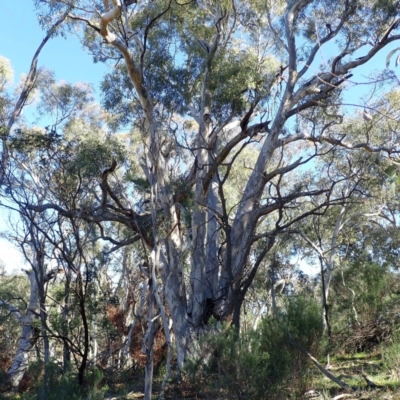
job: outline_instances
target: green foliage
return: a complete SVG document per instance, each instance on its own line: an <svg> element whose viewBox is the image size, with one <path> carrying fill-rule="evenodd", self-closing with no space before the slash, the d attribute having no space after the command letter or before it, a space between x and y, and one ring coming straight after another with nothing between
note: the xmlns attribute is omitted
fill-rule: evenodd
<svg viewBox="0 0 400 400"><path fill-rule="evenodd" d="M142 191L150 189L150 185L147 179L146 178L138 177L137 177L129 172L125 175L125 178L135 184L136 188Z"/></svg>
<svg viewBox="0 0 400 400"><path fill-rule="evenodd" d="M5 86L12 83L13 81L14 73L11 64L10 60L2 56L0 56L0 92L4 91Z"/></svg>
<svg viewBox="0 0 400 400"><path fill-rule="evenodd" d="M395 16L397 12L398 8L398 1L394 0L377 0L374 5L374 11L383 13L383 15L387 17L387 18Z"/></svg>
<svg viewBox="0 0 400 400"><path fill-rule="evenodd" d="M322 333L322 326L319 307L315 301L300 296L288 299L279 319L271 317L265 318L256 332L252 330L243 332L239 335L233 328L223 327L222 332L215 331L203 337L199 344L198 355L187 361L186 371L191 381L206 385L210 390L227 392L230 398L273 399L286 398L289 392L302 391L307 380L308 359L295 348L290 342L288 332L297 344L318 355L319 343Z"/></svg>
<svg viewBox="0 0 400 400"><path fill-rule="evenodd" d="M40 115L53 114L57 114L57 123L58 125L64 120L69 123L77 117L81 117L85 114L84 112L93 101L92 92L90 85L83 83L70 84L66 82L56 82L53 73L49 72L43 72L40 77L41 81L41 100L39 103L37 108Z"/></svg>
<svg viewBox="0 0 400 400"><path fill-rule="evenodd" d="M335 274L332 281L332 296L335 300L331 308L331 321L333 336L332 344L340 351L354 352L369 351L384 343L388 343L394 340L400 327L400 320L398 316L400 310L399 305L398 273L384 266L370 260L370 257L361 254L356 261L349 264L346 269Z"/></svg>
<svg viewBox="0 0 400 400"><path fill-rule="evenodd" d="M51 362L46 365L47 381L47 386L45 389L46 395L46 399L50 400L54 400L58 399L63 400L77 400L82 398L82 392L77 382L76 376L75 378L69 370L66 374L62 374L62 369L55 363ZM43 389L43 362L36 362L29 365L28 373L32 381L36 383L35 387L30 391L21 396L23 400L28 400L39 399L42 397Z"/></svg>
<svg viewBox="0 0 400 400"><path fill-rule="evenodd" d="M96 368L87 371L86 383L84 387L79 386L76 375L72 371L72 367L68 368L67 372L63 374L59 365L55 362L51 362L46 365L47 383L45 390L45 396L46 400L79 400L83 398L94 400L104 399L108 388L107 386L101 386L103 378L101 371ZM29 374L33 382L36 382L36 386L31 390L22 396L22 400L32 400L42 398L43 390L43 363L32 363L29 367Z"/></svg>
<svg viewBox="0 0 400 400"><path fill-rule="evenodd" d="M233 112L235 115L243 112L248 104L248 101L244 95L248 91L256 88L257 84L262 78L261 74L257 71L258 61L256 52L249 50L239 52L235 51L220 55L215 61L215 66L211 73L209 89L213 95L213 111L216 116L221 119Z"/></svg>
<svg viewBox="0 0 400 400"><path fill-rule="evenodd" d="M399 167L396 165L391 165L385 169L384 172L387 178L389 184L390 192L391 195L394 196L396 192L396 185L400 185Z"/></svg>
<svg viewBox="0 0 400 400"><path fill-rule="evenodd" d="M111 125L113 130L115 130L122 126L132 123L136 116L132 111L132 102L134 98L132 81L130 80L125 66L117 66L111 73L106 74L101 83L102 93L102 101L103 107L113 115L113 119Z"/></svg>
<svg viewBox="0 0 400 400"><path fill-rule="evenodd" d="M60 135L54 130L48 128L47 126L46 130L39 129L35 128L31 129L19 129L15 130L14 134L9 138L9 147L21 153L29 153L36 150L53 147L60 142Z"/></svg>
<svg viewBox="0 0 400 400"><path fill-rule="evenodd" d="M202 353L197 357L192 358L187 361L185 368L189 378L193 384L199 383L203 386L205 382L201 378L205 378L210 390L226 390L234 398L238 398L246 393L254 397L256 389L255 385L257 382L262 386L264 378L264 370L262 366L268 365L269 355L261 351L259 336L258 332L249 331L238 335L236 331L228 326L224 326L222 332L213 332L203 337L199 344Z"/></svg>
<svg viewBox="0 0 400 400"><path fill-rule="evenodd" d="M400 372L400 342L398 337L396 337L393 342L389 345L381 345L381 356L383 368L388 372L395 371L398 378L400 378L399 374Z"/></svg>
<svg viewBox="0 0 400 400"><path fill-rule="evenodd" d="M103 170L110 167L114 158L118 163L123 162L125 155L125 150L122 144L116 138L108 137L103 139L98 137L86 137L77 145L76 152L74 159L70 162L70 172L78 173L87 178L96 177L100 177Z"/></svg>
<svg viewBox="0 0 400 400"><path fill-rule="evenodd" d="M280 63L271 55L260 61L260 54L251 46L238 50L242 42L237 38L228 46L219 49L215 55L208 56L199 44L198 40L203 40L211 44L216 32L215 22L208 6L198 2L177 5L162 1L155 1L150 3L130 21L131 31L140 31L147 27L148 21L153 20L152 28L147 31L146 42L146 51L143 58L144 77L146 90L155 103L162 105L167 110L186 116L190 109L190 105L198 104L205 70L210 72L207 88L211 95L213 115L216 120L226 119L230 115L238 115L248 107L250 101L259 96L265 98L268 94ZM140 108L125 66L121 65L105 76L102 82L103 96L103 107L112 114L114 130L137 119L137 112ZM222 5L225 14L236 13L229 1ZM261 19L253 16L259 24ZM159 17L170 6L169 11ZM246 12L252 13L250 6Z"/></svg>
<svg viewBox="0 0 400 400"><path fill-rule="evenodd" d="M12 359L15 355L18 349L19 336L21 333L21 323L16 319L14 314L5 306L0 306L0 374L6 371L10 365ZM18 275L10 276L4 275L0 266L0 299L12 305L23 315L26 310L29 297L29 282L26 275Z"/></svg>
<svg viewBox="0 0 400 400"><path fill-rule="evenodd" d="M278 391L282 391L282 387L290 388L294 391L299 390L305 383L307 367L309 360L297 349L292 344L289 339L289 334L295 343L317 356L319 352L320 339L322 338L323 328L320 313L320 305L313 299L300 296L287 298L285 306L280 313L279 320L275 318L270 317L263 320L260 327L261 333L260 338L261 344L261 348L270 355L270 362L268 368L268 375L271 386Z"/></svg>
<svg viewBox="0 0 400 400"><path fill-rule="evenodd" d="M86 398L89 400L97 400L104 399L107 391L108 391L108 385L102 385L104 378L103 373L97 368L93 368L88 371L86 378L88 388L86 391Z"/></svg>
<svg viewBox="0 0 400 400"><path fill-rule="evenodd" d="M191 208L193 205L194 194L192 188L188 184L184 177L180 177L176 179L171 181L170 182L167 188L168 191L178 197L182 205L187 208Z"/></svg>
<svg viewBox="0 0 400 400"><path fill-rule="evenodd" d="M333 277L332 288L334 290L336 303L334 310L336 316L346 324L346 321L353 320L352 316L352 301L358 313L358 319L360 323L376 320L388 313L392 313L398 299L397 291L396 276L390 271L376 263L364 259L360 259L351 264L343 273L343 275L339 272ZM351 290L348 288L355 290L355 295L354 300Z"/></svg>
<svg viewBox="0 0 400 400"><path fill-rule="evenodd" d="M361 277L361 284L364 288L364 290L360 290L356 299L361 303L365 313L376 316L383 311L388 285L387 286L389 276L385 273L386 271L378 265L374 263L368 263L364 265Z"/></svg>

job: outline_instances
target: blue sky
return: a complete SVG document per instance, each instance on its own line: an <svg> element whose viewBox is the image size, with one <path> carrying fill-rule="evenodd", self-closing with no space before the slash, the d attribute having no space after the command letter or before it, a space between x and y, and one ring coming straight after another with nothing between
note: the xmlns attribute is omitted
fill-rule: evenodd
<svg viewBox="0 0 400 400"><path fill-rule="evenodd" d="M0 0L0 55L10 59L14 70L14 84L18 81L22 73L28 72L34 54L45 35L38 23L34 9L32 0ZM41 52L38 65L54 71L58 80L65 80L72 83L77 82L90 82L96 90L100 81L107 69L103 64L93 64L91 56L84 52L77 37L69 36L68 39L57 37L48 42ZM14 270L18 271L26 264L18 249L5 239L0 239L0 260L5 264L8 271ZM6 222L6 213L0 211L0 232L9 229Z"/></svg>
<svg viewBox="0 0 400 400"><path fill-rule="evenodd" d="M28 72L32 57L45 35L37 20L32 0L0 0L0 39L0 55L10 59L15 72L15 79L19 78L20 74ZM84 52L78 38L73 36L68 36L68 40L57 36L46 44L39 57L39 65L55 71L57 79L61 79L71 82L86 82L93 83L96 88L107 68L102 64L93 64L91 56Z"/></svg>

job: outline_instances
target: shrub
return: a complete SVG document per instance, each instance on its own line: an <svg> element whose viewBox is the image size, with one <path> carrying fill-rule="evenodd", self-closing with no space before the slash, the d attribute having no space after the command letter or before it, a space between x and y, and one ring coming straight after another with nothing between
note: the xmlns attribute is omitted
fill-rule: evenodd
<svg viewBox="0 0 400 400"><path fill-rule="evenodd" d="M279 318L266 317L256 331L249 331L239 334L232 328L215 329L203 337L199 344L196 354L187 362L186 371L191 381L212 391L223 392L233 399L275 399L286 398L287 394L304 390L307 379L308 359L295 348L289 341L289 333L298 345L314 352L318 351L318 344L322 334L322 325L319 308L315 301L299 297L295 297L288 300Z"/></svg>
<svg viewBox="0 0 400 400"><path fill-rule="evenodd" d="M400 344L398 340L396 340L390 345L382 345L381 348L382 365L384 369L390 374L395 376L397 381L400 376Z"/></svg>
<svg viewBox="0 0 400 400"><path fill-rule="evenodd" d="M69 369L66 373L62 373L61 369L57 363L49 362L46 367L47 369L47 379L46 392L45 396L46 400L79 400L83 398L90 400L99 400L105 398L105 393L108 389L108 386L101 387L101 382L103 379L103 375L100 370L96 369L87 370L85 387L79 386L76 375ZM24 393L23 400L28 400L39 399L43 397L43 384L42 379L38 379L36 387L30 392ZM36 375L39 375L37 362L36 364L30 367L31 373L36 370Z"/></svg>
<svg viewBox="0 0 400 400"><path fill-rule="evenodd" d="M332 293L334 300L330 313L332 329L332 344L337 352L355 353L359 352L372 351L383 344L391 343L400 329L399 306L400 295L398 273L393 270L373 262L367 256L348 265L344 271L335 273L332 282Z"/></svg>

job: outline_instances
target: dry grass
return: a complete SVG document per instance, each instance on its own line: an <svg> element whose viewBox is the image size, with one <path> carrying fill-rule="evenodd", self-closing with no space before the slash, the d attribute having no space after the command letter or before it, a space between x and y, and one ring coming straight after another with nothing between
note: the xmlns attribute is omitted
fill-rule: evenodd
<svg viewBox="0 0 400 400"><path fill-rule="evenodd" d="M330 370L333 374L355 389L351 391L344 391L327 378L317 372L313 372L312 384L313 390L305 394L303 398L313 400L351 400L356 399L371 400L375 399L400 400L400 379L396 371L387 367L383 362L380 351L372 353L360 353L352 355L337 357L330 361L332 366ZM377 386L368 385L367 379L376 385Z"/></svg>

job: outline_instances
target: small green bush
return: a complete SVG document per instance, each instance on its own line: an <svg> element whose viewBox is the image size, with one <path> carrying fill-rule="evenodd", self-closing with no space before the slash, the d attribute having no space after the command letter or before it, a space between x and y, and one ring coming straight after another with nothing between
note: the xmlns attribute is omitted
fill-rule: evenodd
<svg viewBox="0 0 400 400"><path fill-rule="evenodd" d="M33 379L34 382L37 382L33 389L23 394L22 399L27 400L41 399L44 395L47 400L75 400L82 399L82 392L77 382L76 376L69 371L63 375L61 368L55 363L51 362L46 365L47 380L47 384L45 388L43 388L43 363L32 363L29 367L29 373Z"/></svg>
<svg viewBox="0 0 400 400"><path fill-rule="evenodd" d="M90 400L100 400L105 398L105 393L109 388L106 386L101 387L101 382L103 378L102 372L96 368L87 370L86 377L86 383L84 387L79 386L76 374L74 374L70 368L66 373L62 373L60 366L56 363L51 362L46 366L47 378L47 385L43 394L43 375L41 371L41 366L36 363L30 367L30 373L34 376L41 377L41 379L37 379L37 384L33 390L23 394L22 399L27 400L41 399L44 393L46 400L80 400L83 398Z"/></svg>
<svg viewBox="0 0 400 400"><path fill-rule="evenodd" d="M317 355L319 348L319 342L323 331L319 307L315 301L301 297L293 297L287 301L278 318L269 317L264 319L256 331L251 330L238 334L233 328L223 327L220 331L216 329L203 337L199 344L196 354L186 363L186 373L193 384L209 391L229 396L233 399L277 399L286 398L289 393L304 392L308 373L308 359L289 342L289 334L296 343Z"/></svg>
<svg viewBox="0 0 400 400"><path fill-rule="evenodd" d="M323 328L321 317L319 304L313 299L300 296L298 297L291 297L286 300L285 306L280 312L278 318L273 317L265 318L260 325L260 329L261 350L265 353L269 354L269 365L265 367L266 377L269 383L269 387L272 394L283 393L286 389L292 393L304 392L307 384L309 361L308 357L302 353L293 345L293 341L297 345L309 351L315 356L319 356ZM258 398L268 398L268 396Z"/></svg>
<svg viewBox="0 0 400 400"><path fill-rule="evenodd" d="M400 376L400 342L397 340L390 345L382 345L381 350L382 364L384 369L388 372L393 373L399 378Z"/></svg>

